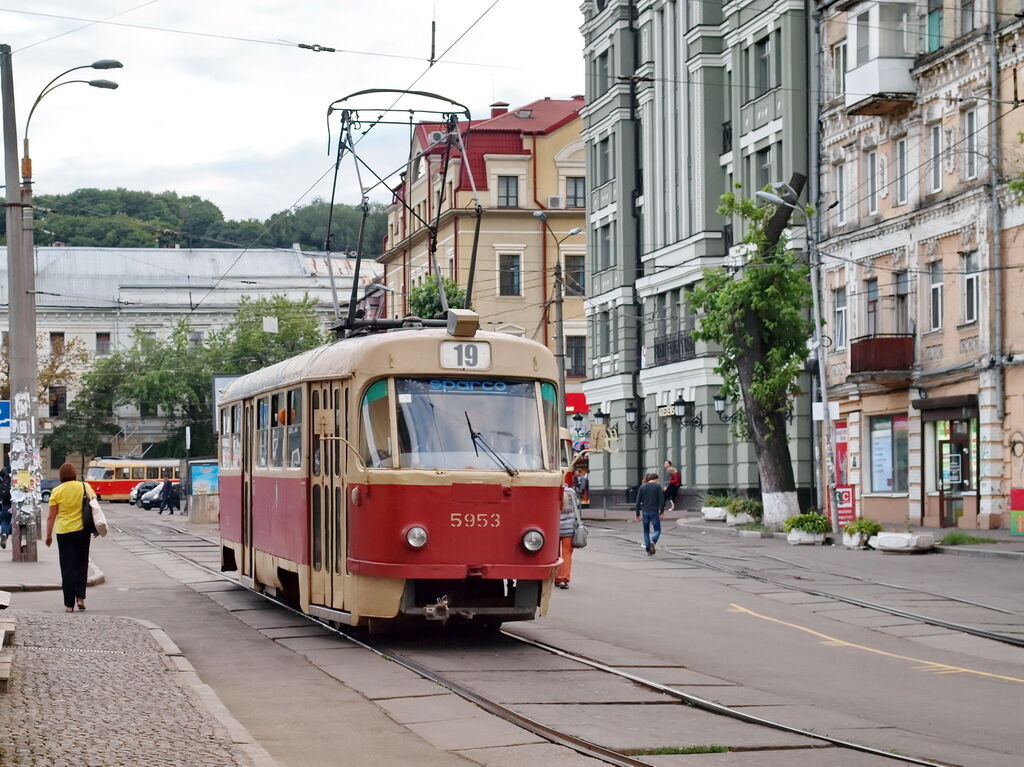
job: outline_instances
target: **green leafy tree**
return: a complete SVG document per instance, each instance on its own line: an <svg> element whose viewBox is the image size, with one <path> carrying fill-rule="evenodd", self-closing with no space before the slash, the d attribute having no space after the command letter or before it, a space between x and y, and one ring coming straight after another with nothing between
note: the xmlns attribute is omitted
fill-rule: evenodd
<svg viewBox="0 0 1024 767"><path fill-rule="evenodd" d="M299 301L291 301L282 295L253 300L243 296L232 320L223 330L211 335L208 341L213 369L210 373L246 373L267 366L323 344L326 340L315 311L316 300L308 296ZM263 330L263 317L277 318L278 332L270 333Z"/></svg>
<svg viewBox="0 0 1024 767"><path fill-rule="evenodd" d="M694 290L693 302L702 314L695 338L717 344L721 350L716 371L723 379L723 394L741 399L745 418L739 429L753 442L758 462L765 513L764 522L769 529L780 529L785 519L798 513L794 475L784 423L791 396L799 392L797 380L808 354L807 340L812 329L809 317L811 298L809 267L790 251L782 234L788 211L779 214L775 206L760 206L731 192L722 196L719 214L742 217L748 224L745 242L749 249L748 260L735 274L724 268L705 270L703 282Z"/></svg>
<svg viewBox="0 0 1024 767"><path fill-rule="evenodd" d="M436 278L431 278L411 289L409 297L409 310L411 315L426 319L433 318L442 312L442 308ZM465 308L466 296L466 291L458 286L454 281L448 278L442 278L447 299L450 308Z"/></svg>
<svg viewBox="0 0 1024 767"><path fill-rule="evenodd" d="M99 444L118 432L112 412L119 406L132 405L144 413L155 414L159 409L166 419L170 437L150 450L148 457L185 457L185 427L191 430L191 454L214 454L216 449L212 428L211 380L214 373L248 373L325 343L313 298L293 302L282 296L253 300L244 297L230 323L223 330L210 334L205 345L194 344L187 321L176 324L167 339L158 340L136 331L130 347L99 359L82 378L82 387L62 423L46 441L57 452L94 454ZM270 333L263 331L263 317L277 317L278 332Z"/></svg>

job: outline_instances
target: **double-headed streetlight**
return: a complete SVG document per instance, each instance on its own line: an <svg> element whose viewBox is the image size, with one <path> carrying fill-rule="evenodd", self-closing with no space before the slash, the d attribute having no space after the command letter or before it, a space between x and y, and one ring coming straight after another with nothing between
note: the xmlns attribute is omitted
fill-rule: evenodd
<svg viewBox="0 0 1024 767"><path fill-rule="evenodd" d="M564 296L564 288L560 249L563 242L570 237L577 235L583 231L581 227L575 227L571 229L561 238L557 237L547 222L547 214L539 209L532 214L542 222L545 229L556 242L555 286L556 328L556 355L558 362L560 395L562 399L559 421L560 425L564 427L568 425L565 405L566 385L563 304Z"/></svg>
<svg viewBox="0 0 1024 767"><path fill-rule="evenodd" d="M14 561L33 561L37 560L36 539L40 518L35 487L40 471L37 414L37 375L34 240L32 196L32 170L29 149L28 130L36 108L44 97L57 88L67 84L80 83L103 89L117 89L117 83L107 80L60 80L67 74L82 69L102 70L120 68L123 64L114 60L101 60L66 70L48 82L33 102L26 122L21 167L21 184L18 190L17 144L10 46L0 45L0 89L2 97L6 173L9 295L11 423L12 436L10 458L12 473L13 527Z"/></svg>

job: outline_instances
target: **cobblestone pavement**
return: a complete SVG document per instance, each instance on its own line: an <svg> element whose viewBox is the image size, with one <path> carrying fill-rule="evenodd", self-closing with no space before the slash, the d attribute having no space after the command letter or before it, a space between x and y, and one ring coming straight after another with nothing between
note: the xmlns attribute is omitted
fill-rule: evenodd
<svg viewBox="0 0 1024 767"><path fill-rule="evenodd" d="M17 620L12 677L7 693L0 693L4 724L0 740L0 764L12 767L180 767L187 764L206 767L248 767L253 763L235 746L228 734L191 689L145 625L130 619L81 613L46 613L11 609L4 614Z"/></svg>

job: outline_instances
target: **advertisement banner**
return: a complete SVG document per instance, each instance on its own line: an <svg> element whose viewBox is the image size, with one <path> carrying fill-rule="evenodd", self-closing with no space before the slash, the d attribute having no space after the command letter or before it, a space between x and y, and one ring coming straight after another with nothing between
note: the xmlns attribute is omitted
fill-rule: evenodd
<svg viewBox="0 0 1024 767"><path fill-rule="evenodd" d="M216 463L207 465L190 465L190 475L191 493L194 495L214 495L219 494L219 467Z"/></svg>

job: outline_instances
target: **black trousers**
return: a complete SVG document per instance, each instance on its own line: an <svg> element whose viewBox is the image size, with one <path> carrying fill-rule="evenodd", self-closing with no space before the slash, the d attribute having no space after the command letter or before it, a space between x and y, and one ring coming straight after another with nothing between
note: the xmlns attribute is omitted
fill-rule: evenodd
<svg viewBox="0 0 1024 767"><path fill-rule="evenodd" d="M76 598L85 600L91 535L85 529L78 531L56 535L58 547L65 607L74 607Z"/></svg>

